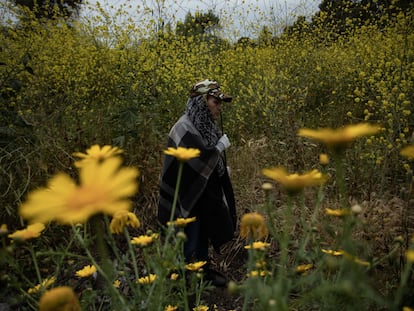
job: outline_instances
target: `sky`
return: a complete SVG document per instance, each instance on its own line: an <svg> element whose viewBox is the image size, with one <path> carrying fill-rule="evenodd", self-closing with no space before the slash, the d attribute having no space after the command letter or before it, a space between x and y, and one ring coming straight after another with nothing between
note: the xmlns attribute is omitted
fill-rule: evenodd
<svg viewBox="0 0 414 311"><path fill-rule="evenodd" d="M118 10L122 10L126 12L133 21L137 23L153 18L157 19L160 18L174 27L179 20L183 21L188 12L193 14L197 11L206 12L211 9L217 15L218 15L223 26L222 32L228 37L254 36L255 32L260 31L263 25L270 26L270 30L275 33L279 31L296 20L298 16L310 16L318 11L318 5L321 0L85 0L86 6L82 14L87 16L93 14L99 4L107 13L112 14Z"/></svg>

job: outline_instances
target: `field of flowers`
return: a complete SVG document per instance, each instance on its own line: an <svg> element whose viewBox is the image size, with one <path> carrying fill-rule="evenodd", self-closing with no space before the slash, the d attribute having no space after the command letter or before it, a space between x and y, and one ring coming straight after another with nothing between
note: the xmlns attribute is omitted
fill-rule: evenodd
<svg viewBox="0 0 414 311"><path fill-rule="evenodd" d="M41 20L27 17L16 24L7 20L3 9L0 54L0 198L0 310L383 310L414 310L414 227L413 158L414 21L412 11L398 12L384 23L360 26L333 38L332 31L324 22L324 14L315 17L313 30L295 30L268 41L234 41L176 35L172 30L156 31L154 25L128 22L118 25L102 10L92 20L65 22L61 19ZM234 95L233 102L225 106L221 125L233 144L225 155L232 170L240 226L235 239L216 263L232 279L224 292L231 305L207 297L214 289L203 281L203 262L184 264L182 251L185 235L182 230L191 219L177 219L162 231L155 222L159 177L168 131L183 111L191 84L203 78L217 79L225 92ZM169 150L184 162L198 154L192 151Z"/></svg>

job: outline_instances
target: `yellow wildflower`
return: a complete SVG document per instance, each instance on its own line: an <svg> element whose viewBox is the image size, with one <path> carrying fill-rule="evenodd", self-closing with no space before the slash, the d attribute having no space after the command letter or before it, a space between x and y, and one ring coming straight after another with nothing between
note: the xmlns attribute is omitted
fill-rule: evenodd
<svg viewBox="0 0 414 311"><path fill-rule="evenodd" d="M410 262L414 262L414 250L408 250L405 255L406 255L406 259Z"/></svg>
<svg viewBox="0 0 414 311"><path fill-rule="evenodd" d="M407 306L404 306L402 310L403 311L414 311L414 309L411 308Z"/></svg>
<svg viewBox="0 0 414 311"><path fill-rule="evenodd" d="M55 277L50 277L52 278L47 278L45 279L39 284L27 290L29 291L26 291L30 294L38 293L39 292L43 290L48 288L49 287L53 284L55 283L56 279Z"/></svg>
<svg viewBox="0 0 414 311"><path fill-rule="evenodd" d="M315 266L312 264L301 264L303 265L298 265L296 268L296 272L299 273L303 273L309 270Z"/></svg>
<svg viewBox="0 0 414 311"><path fill-rule="evenodd" d="M117 279L117 281L116 279L113 283L113 285L115 288L119 288L121 284L121 281Z"/></svg>
<svg viewBox="0 0 414 311"><path fill-rule="evenodd" d="M273 189L273 185L271 183L267 182L266 182L262 184L262 189L265 191L269 191Z"/></svg>
<svg viewBox="0 0 414 311"><path fill-rule="evenodd" d="M179 161L184 162L196 157L199 157L200 153L200 149L177 147L178 148L169 147L168 149L163 152L167 155L168 155L172 156L178 159Z"/></svg>
<svg viewBox="0 0 414 311"><path fill-rule="evenodd" d="M81 310L79 302L77 297L72 288L67 286L63 286L61 287L57 287L45 292L41 297L39 301L39 311L79 311Z"/></svg>
<svg viewBox="0 0 414 311"><path fill-rule="evenodd" d="M346 215L350 215L351 213L350 209L343 208L339 209L334 209L326 208L325 211L326 215L341 217Z"/></svg>
<svg viewBox="0 0 414 311"><path fill-rule="evenodd" d="M319 163L323 165L325 165L329 164L329 156L327 154L323 153L324 154L320 154L319 157Z"/></svg>
<svg viewBox="0 0 414 311"><path fill-rule="evenodd" d="M298 174L289 174L284 168L280 167L262 169L262 174L280 183L282 187L286 189L289 192L295 193L300 191L307 187L321 185L325 183L327 177L317 170L313 170L302 175Z"/></svg>
<svg viewBox="0 0 414 311"><path fill-rule="evenodd" d="M143 235L136 237L134 237L131 241L130 240L131 244L135 244L141 246L147 246L153 243L155 239L157 239L159 235L155 233L154 233L150 235Z"/></svg>
<svg viewBox="0 0 414 311"><path fill-rule="evenodd" d="M328 250L322 249L322 252L327 254L335 256L339 256L344 255L345 252L342 250L335 251L333 250Z"/></svg>
<svg viewBox="0 0 414 311"><path fill-rule="evenodd" d="M255 241L257 242L253 242L251 245L247 245L243 247L246 249L250 249L250 248L259 250L263 250L271 245L270 243L259 241Z"/></svg>
<svg viewBox="0 0 414 311"><path fill-rule="evenodd" d="M372 125L365 123L359 123L361 124L348 125L338 129L322 128L315 130L304 128L300 129L298 133L299 136L306 137L319 141L323 143L330 148L340 148L348 146L352 142L357 138L362 136L373 135L377 133L381 128L377 125Z"/></svg>
<svg viewBox="0 0 414 311"><path fill-rule="evenodd" d="M167 225L173 225L177 227L184 227L189 223L194 222L196 221L196 217L191 217L193 218L178 218L176 219L172 222L167 222Z"/></svg>
<svg viewBox="0 0 414 311"><path fill-rule="evenodd" d="M209 309L209 307L204 305L200 305L195 307L194 306L193 311L208 311Z"/></svg>
<svg viewBox="0 0 414 311"><path fill-rule="evenodd" d="M39 237L42 231L44 230L45 226L43 223L35 223L30 225L29 225L24 229L15 231L14 233L8 235L8 237L13 239L16 240L21 240L23 241L34 238Z"/></svg>
<svg viewBox="0 0 414 311"><path fill-rule="evenodd" d="M167 305L164 310L165 311L174 311L178 310L178 307L177 306Z"/></svg>
<svg viewBox="0 0 414 311"><path fill-rule="evenodd" d="M206 261L197 261L199 262L190 263L186 265L185 266L186 269L192 271L198 271L208 262Z"/></svg>
<svg viewBox="0 0 414 311"><path fill-rule="evenodd" d="M98 213L105 213L111 215L120 210L130 210L131 203L128 197L133 195L137 191L138 187L136 179L139 174L138 170L134 168L120 168L121 164L121 158L114 157L101 162L91 162L87 165L83 165L80 169L80 185L77 185L68 175L61 173L53 177L49 182L47 187L38 189L30 193L26 202L21 205L19 211L21 216L32 221L45 223L50 221L55 220L63 224L82 223L86 221L91 216Z"/></svg>
<svg viewBox="0 0 414 311"><path fill-rule="evenodd" d="M80 271L79 269L76 273L76 276L83 278L88 277L96 273L97 270L95 266L93 265L86 265L88 266L84 266Z"/></svg>
<svg viewBox="0 0 414 311"><path fill-rule="evenodd" d="M7 226L7 224L2 224L0 227L0 236L3 235L7 234L9 232Z"/></svg>
<svg viewBox="0 0 414 311"><path fill-rule="evenodd" d="M149 274L148 276L142 277L138 279L138 283L143 284L149 284L153 283L156 279L157 276L154 274Z"/></svg>
<svg viewBox="0 0 414 311"><path fill-rule="evenodd" d="M271 274L264 270L254 270L250 271L247 275L247 277L263 277L269 274Z"/></svg>
<svg viewBox="0 0 414 311"><path fill-rule="evenodd" d="M411 160L412 159L414 159L414 145L409 145L411 146L407 146L403 148L400 152L401 155L406 157Z"/></svg>
<svg viewBox="0 0 414 311"><path fill-rule="evenodd" d="M179 275L180 274L174 273L173 272L170 276L170 279L174 281L178 279Z"/></svg>
<svg viewBox="0 0 414 311"><path fill-rule="evenodd" d="M266 226L264 217L260 214L256 212L251 212L253 213L248 213L243 215L240 222L240 236L247 238L253 237L255 239L260 239L266 237L268 233L267 227Z"/></svg>
<svg viewBox="0 0 414 311"><path fill-rule="evenodd" d="M140 226L140 222L136 215L133 213L126 210L121 210L116 212L115 213L111 221L110 226L110 232L113 233L118 234L122 233L125 226L130 226L134 228L139 228Z"/></svg>
<svg viewBox="0 0 414 311"><path fill-rule="evenodd" d="M88 150L87 148L86 153L76 152L72 154L75 156L81 158L81 160L79 160L74 163L75 167L79 168L86 164L87 164L92 161L95 162L100 162L111 157L118 155L124 152L123 151L123 150L117 147L113 147L108 145L103 146L102 148L98 145L93 145Z"/></svg>

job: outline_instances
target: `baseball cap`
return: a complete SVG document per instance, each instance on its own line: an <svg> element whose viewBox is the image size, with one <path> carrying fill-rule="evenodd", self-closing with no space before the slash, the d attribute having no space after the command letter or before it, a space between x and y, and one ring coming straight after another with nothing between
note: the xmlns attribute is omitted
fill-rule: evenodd
<svg viewBox="0 0 414 311"><path fill-rule="evenodd" d="M190 97L194 97L200 95L204 95L204 94L213 96L220 100L224 101L225 102L231 102L233 97L226 94L221 91L219 83L215 81L207 79L204 80L200 81L193 85L190 92Z"/></svg>

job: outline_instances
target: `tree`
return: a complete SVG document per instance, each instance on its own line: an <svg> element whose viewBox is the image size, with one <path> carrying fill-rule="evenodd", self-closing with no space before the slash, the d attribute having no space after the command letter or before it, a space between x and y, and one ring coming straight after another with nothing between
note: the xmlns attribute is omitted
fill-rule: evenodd
<svg viewBox="0 0 414 311"><path fill-rule="evenodd" d="M65 17L70 17L74 15L77 15L83 0L10 0L15 4L19 6L28 8L34 14L36 18L55 18L57 15Z"/></svg>
<svg viewBox="0 0 414 311"><path fill-rule="evenodd" d="M390 22L397 12L406 12L413 9L414 6L412 0L323 0L319 6L319 11L313 20L320 20L321 15L323 17L322 21L324 25L332 28L332 31L338 34L344 34L347 30L369 23L375 23L379 25L384 25Z"/></svg>
<svg viewBox="0 0 414 311"><path fill-rule="evenodd" d="M196 12L194 16L189 12L187 14L183 23L179 22L176 27L176 31L177 35L190 36L201 37L199 36L210 37L215 37L215 30L220 28L219 24L220 20L218 16L213 13L213 11L209 10L208 13Z"/></svg>

